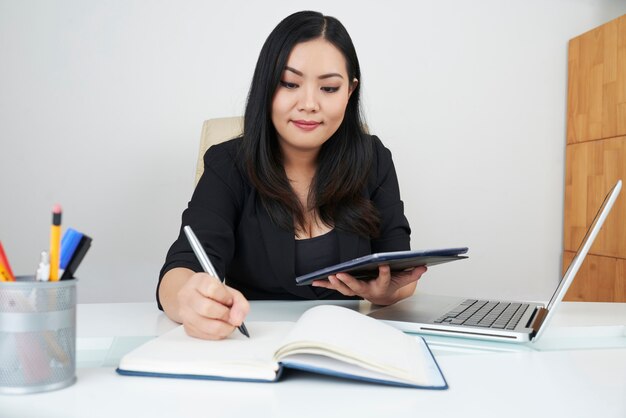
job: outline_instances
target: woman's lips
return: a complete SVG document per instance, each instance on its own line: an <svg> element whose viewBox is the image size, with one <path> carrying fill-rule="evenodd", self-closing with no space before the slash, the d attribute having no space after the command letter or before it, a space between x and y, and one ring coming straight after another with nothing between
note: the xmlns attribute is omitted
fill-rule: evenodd
<svg viewBox="0 0 626 418"><path fill-rule="evenodd" d="M320 124L320 122L303 120L293 120L292 123L297 127L303 130L307 131L311 131L317 128Z"/></svg>

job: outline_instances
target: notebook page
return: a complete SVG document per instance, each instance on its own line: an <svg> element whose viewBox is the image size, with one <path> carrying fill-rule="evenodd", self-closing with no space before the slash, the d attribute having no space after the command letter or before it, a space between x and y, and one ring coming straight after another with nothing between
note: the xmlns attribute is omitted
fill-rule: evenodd
<svg viewBox="0 0 626 418"><path fill-rule="evenodd" d="M448 386L436 363L429 359L424 380L419 380L415 377L410 377L406 380L401 377L391 377L387 374L374 371L346 362L337 360L326 356L307 354L291 354L282 360L282 364L286 367L295 369L299 369L320 374L343 377L357 377L361 380L394 384L438 388L443 388ZM416 337L419 344L425 344L425 341L420 337Z"/></svg>
<svg viewBox="0 0 626 418"><path fill-rule="evenodd" d="M399 379L423 385L434 380L440 373L424 341L407 335L388 325L349 309L330 305L324 305L311 308L303 314L281 345L282 349L276 353L276 358L286 357L290 354L315 354L326 355L347 363L361 366L374 372L395 376Z"/></svg>
<svg viewBox="0 0 626 418"><path fill-rule="evenodd" d="M187 336L182 325L144 344L123 357L118 368L122 370L149 373L208 376L241 379L275 380L278 366L272 358L273 353L280 342L293 326L293 322L248 322L246 325L251 335L249 339L236 330L226 339L217 341L203 340Z"/></svg>

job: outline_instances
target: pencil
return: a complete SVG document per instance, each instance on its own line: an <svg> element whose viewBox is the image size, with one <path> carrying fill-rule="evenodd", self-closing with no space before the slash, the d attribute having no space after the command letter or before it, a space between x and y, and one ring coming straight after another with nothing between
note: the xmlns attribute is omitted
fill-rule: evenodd
<svg viewBox="0 0 626 418"><path fill-rule="evenodd" d="M12 278L11 274L9 272L1 262L0 264L0 282L7 282L14 281Z"/></svg>
<svg viewBox="0 0 626 418"><path fill-rule="evenodd" d="M53 212L50 236L50 281L59 281L60 250L61 222L62 209L60 205L56 204L53 208Z"/></svg>

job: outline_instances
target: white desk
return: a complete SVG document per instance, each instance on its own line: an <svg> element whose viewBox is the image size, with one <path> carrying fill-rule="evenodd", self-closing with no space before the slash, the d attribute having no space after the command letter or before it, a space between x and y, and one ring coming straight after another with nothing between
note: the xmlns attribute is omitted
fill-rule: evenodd
<svg viewBox="0 0 626 418"><path fill-rule="evenodd" d="M450 343L461 339L433 339L431 346L450 386L446 392L398 388L347 381L307 374L292 374L278 384L246 383L127 377L117 375L114 370L119 358L132 347L175 326L151 303L130 304L87 304L78 306L77 383L69 388L47 393L18 396L0 396L0 417L175 417L331 417L476 416L482 411L486 416L521 417L533 416L580 417L626 417L626 344L622 344L626 322L626 304L570 303L563 304L546 339L570 335L569 331L590 327L587 348L537 351L528 347L505 344L505 351L498 345L487 347L460 345L456 351ZM248 321L280 319L294 320L316 302L253 302ZM340 303L366 313L372 308L365 302Z"/></svg>

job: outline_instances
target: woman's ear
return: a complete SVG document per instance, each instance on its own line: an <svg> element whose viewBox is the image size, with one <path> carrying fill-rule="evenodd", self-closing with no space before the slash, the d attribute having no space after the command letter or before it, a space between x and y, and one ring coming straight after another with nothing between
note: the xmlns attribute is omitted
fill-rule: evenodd
<svg viewBox="0 0 626 418"><path fill-rule="evenodd" d="M352 93L356 88L359 82L360 81L356 78L353 78L352 82L350 83L349 92L349 97L350 97Z"/></svg>

